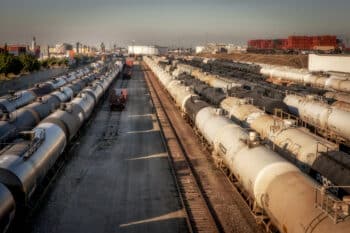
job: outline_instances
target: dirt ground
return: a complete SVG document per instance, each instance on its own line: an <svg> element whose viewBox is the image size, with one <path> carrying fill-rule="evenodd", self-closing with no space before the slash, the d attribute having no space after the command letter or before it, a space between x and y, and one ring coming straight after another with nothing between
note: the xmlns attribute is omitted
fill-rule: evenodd
<svg viewBox="0 0 350 233"><path fill-rule="evenodd" d="M227 59L245 62L252 62L270 64L274 65L289 66L297 68L307 68L308 64L308 55L295 55L277 54L279 55L273 54L264 54L242 53L234 53L232 54L200 54L199 56L203 57L216 58Z"/></svg>

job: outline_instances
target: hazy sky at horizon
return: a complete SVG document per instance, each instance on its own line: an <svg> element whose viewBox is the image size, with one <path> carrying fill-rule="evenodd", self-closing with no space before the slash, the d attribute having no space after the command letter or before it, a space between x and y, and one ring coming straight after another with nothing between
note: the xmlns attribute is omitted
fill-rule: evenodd
<svg viewBox="0 0 350 233"><path fill-rule="evenodd" d="M113 44L122 45L130 44L133 39L136 44L157 44L171 46L179 45L190 46L207 42L225 42L242 43L251 38L276 38L296 34L333 34L345 37L350 39L350 16L348 12L350 8L350 0L246 0L242 1L234 0L186 0L80 0L1 0L0 15L0 43L30 42L32 36L36 36L39 44L54 44L58 42L80 42L92 45L97 45L102 41L108 46Z"/></svg>

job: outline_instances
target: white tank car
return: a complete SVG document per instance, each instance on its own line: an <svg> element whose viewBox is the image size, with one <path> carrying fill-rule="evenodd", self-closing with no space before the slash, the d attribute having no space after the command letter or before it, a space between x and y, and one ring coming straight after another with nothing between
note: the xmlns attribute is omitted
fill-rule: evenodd
<svg viewBox="0 0 350 233"><path fill-rule="evenodd" d="M179 80L173 80L168 84L167 89L171 95L175 100L175 101L181 109L183 112L184 110L184 105L187 99L197 95L188 87L184 86Z"/></svg>
<svg viewBox="0 0 350 233"><path fill-rule="evenodd" d="M346 221L336 224L319 209L315 207L315 189L317 185L314 181L305 176L301 171L274 152L262 145L250 146L250 143L245 143L248 139L248 134L241 128L232 122L227 121L227 118L217 113L217 110L211 107L206 107L198 111L195 123L201 133L214 148L214 152L223 158L227 166L240 182L244 188L255 201L258 207L262 208L268 215L275 226L283 233L304 233L309 231L321 233L331 232L336 233L344 233L350 231L350 221ZM346 205L344 210L350 206ZM176 103L181 105L184 103Z"/></svg>
<svg viewBox="0 0 350 233"><path fill-rule="evenodd" d="M350 140L350 129L347 125L350 118L350 112L339 108L335 106L331 106L323 102L316 100L312 98L304 97L296 95L287 95L284 100L288 107L290 111L294 114L298 116L303 120L320 128L325 130L329 130L343 138L348 141Z"/></svg>

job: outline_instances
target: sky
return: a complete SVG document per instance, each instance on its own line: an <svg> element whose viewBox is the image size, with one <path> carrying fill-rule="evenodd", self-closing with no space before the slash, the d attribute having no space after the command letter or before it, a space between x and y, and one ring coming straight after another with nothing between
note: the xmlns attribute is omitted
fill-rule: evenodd
<svg viewBox="0 0 350 233"><path fill-rule="evenodd" d="M307 35L334 34L350 40L350 0L211 0L72 0L0 0L0 43L30 43L32 37L35 35L39 44L53 44L61 42L74 43L78 41L85 44L98 46L103 41L107 47L114 45L123 46L133 43L138 44L153 44L176 47L181 46L191 47L209 42L217 42L245 44L248 39L263 38L282 38L291 35Z"/></svg>

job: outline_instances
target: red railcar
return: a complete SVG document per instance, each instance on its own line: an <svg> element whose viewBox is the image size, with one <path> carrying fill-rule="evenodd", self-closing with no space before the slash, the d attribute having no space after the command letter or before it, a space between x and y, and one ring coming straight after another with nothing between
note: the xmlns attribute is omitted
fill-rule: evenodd
<svg viewBox="0 0 350 233"><path fill-rule="evenodd" d="M133 60L129 59L127 59L125 64L129 66L129 67L133 67Z"/></svg>
<svg viewBox="0 0 350 233"><path fill-rule="evenodd" d="M122 110L125 108L128 96L127 89L122 89L116 88L118 89L112 89L110 93L109 99L110 109L113 110Z"/></svg>
<svg viewBox="0 0 350 233"><path fill-rule="evenodd" d="M286 39L262 40L252 40L248 41L248 51L253 52L271 53L280 52L295 52L316 50L319 51L327 49L328 50L336 51L338 47L337 37L332 35L325 35L323 36L290 36Z"/></svg>

